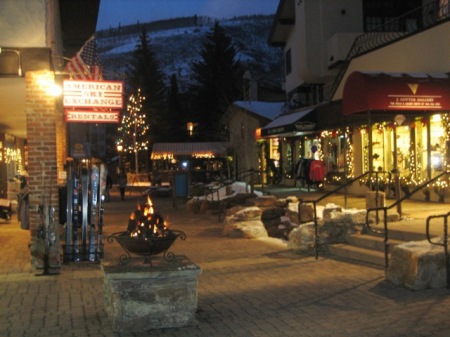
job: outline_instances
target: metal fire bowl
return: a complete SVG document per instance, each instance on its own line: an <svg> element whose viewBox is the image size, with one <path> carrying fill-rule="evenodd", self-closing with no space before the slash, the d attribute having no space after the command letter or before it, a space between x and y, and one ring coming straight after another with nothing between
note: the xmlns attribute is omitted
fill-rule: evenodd
<svg viewBox="0 0 450 337"><path fill-rule="evenodd" d="M159 254L164 252L164 256L166 260L171 261L175 258L174 254L166 252L178 237L183 240L187 237L184 232L175 230L169 230L166 236L160 237L152 237L145 239L144 238L130 237L128 232L122 232L114 233L108 237L108 241L111 242L115 239L128 254L120 256L120 260L121 264L125 264L129 261L131 253L141 256L148 257ZM152 264L150 260L147 259L143 262Z"/></svg>

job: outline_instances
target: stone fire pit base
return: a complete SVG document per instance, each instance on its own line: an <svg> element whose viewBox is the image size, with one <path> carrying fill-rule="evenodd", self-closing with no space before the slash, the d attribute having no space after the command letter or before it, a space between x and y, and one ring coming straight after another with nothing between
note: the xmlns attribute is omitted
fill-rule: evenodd
<svg viewBox="0 0 450 337"><path fill-rule="evenodd" d="M144 258L134 258L126 265L114 265L110 262L103 262L101 267L104 275L104 297L106 310L111 321L113 330L117 332L138 332L147 331L152 329L181 327L196 324L195 315L197 308L197 275L201 274L201 269L185 256L177 256L175 262L168 262L161 256L153 256L152 261L152 266L143 263Z"/></svg>

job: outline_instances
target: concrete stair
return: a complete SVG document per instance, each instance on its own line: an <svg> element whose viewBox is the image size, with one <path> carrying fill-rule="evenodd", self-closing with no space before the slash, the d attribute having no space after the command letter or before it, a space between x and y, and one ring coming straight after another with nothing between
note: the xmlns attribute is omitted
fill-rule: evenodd
<svg viewBox="0 0 450 337"><path fill-rule="evenodd" d="M329 246L330 253L335 256L351 261L368 263L380 266L385 266L384 240L384 236L375 234L369 233L353 234L347 237L347 243L333 244ZM425 222L423 219L419 221L392 223L388 224L389 236L389 241L390 249L394 246L405 242L426 240L425 227ZM438 230L434 229L431 233L432 237L441 235Z"/></svg>

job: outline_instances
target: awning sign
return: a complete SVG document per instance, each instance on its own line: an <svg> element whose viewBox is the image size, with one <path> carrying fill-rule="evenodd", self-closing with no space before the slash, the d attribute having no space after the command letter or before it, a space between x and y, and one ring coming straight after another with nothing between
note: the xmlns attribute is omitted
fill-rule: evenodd
<svg viewBox="0 0 450 337"><path fill-rule="evenodd" d="M71 110L70 110L65 110L65 122L73 122L96 123L119 123L119 112L117 111L108 112L98 111Z"/></svg>
<svg viewBox="0 0 450 337"><path fill-rule="evenodd" d="M442 96L438 95L434 96L428 96L420 95L422 96L404 95L388 95L389 99L388 100L388 105L387 109L401 109L410 110L417 109L424 110L422 109L430 110L437 109L441 110L442 108L441 102Z"/></svg>
<svg viewBox="0 0 450 337"><path fill-rule="evenodd" d="M119 81L83 81L65 80L63 84L64 97L63 102L64 107L81 108L96 108L115 109L119 110L123 108L123 88L124 90L123 82Z"/></svg>
<svg viewBox="0 0 450 337"><path fill-rule="evenodd" d="M343 114L348 115L365 111L383 111L387 110L408 111L422 110L429 111L450 110L450 77L446 74L437 74L433 76L426 74L390 73L375 73L353 72L348 77L345 84L343 94Z"/></svg>

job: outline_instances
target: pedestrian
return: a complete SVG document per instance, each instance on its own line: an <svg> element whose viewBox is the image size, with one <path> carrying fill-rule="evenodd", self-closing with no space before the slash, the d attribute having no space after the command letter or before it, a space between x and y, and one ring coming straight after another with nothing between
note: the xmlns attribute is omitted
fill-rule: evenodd
<svg viewBox="0 0 450 337"><path fill-rule="evenodd" d="M122 168L121 170L118 178L118 182L120 191L121 200L124 200L125 198L125 192L127 184L127 176L124 170Z"/></svg>
<svg viewBox="0 0 450 337"><path fill-rule="evenodd" d="M21 176L20 179L20 190L17 196L18 198L18 219L21 224L21 229L29 229L29 189L27 184L27 180L25 176Z"/></svg>
<svg viewBox="0 0 450 337"><path fill-rule="evenodd" d="M111 177L108 172L106 179L105 196L105 201L109 202L110 200L110 191L113 185L113 182Z"/></svg>

